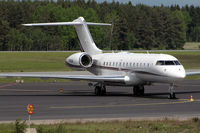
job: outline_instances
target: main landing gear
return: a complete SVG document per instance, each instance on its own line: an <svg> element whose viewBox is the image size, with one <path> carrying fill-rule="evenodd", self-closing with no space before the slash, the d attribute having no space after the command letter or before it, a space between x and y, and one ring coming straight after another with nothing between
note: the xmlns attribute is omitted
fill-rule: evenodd
<svg viewBox="0 0 200 133"><path fill-rule="evenodd" d="M133 86L133 95L136 96L143 96L144 94L144 86L142 85L136 85L138 86Z"/></svg>
<svg viewBox="0 0 200 133"><path fill-rule="evenodd" d="M106 89L105 85L98 85L96 86L95 87L95 95L100 96L106 95Z"/></svg>
<svg viewBox="0 0 200 133"><path fill-rule="evenodd" d="M170 84L169 89L169 98L172 99L176 99L174 88L174 84L172 84L174 83Z"/></svg>

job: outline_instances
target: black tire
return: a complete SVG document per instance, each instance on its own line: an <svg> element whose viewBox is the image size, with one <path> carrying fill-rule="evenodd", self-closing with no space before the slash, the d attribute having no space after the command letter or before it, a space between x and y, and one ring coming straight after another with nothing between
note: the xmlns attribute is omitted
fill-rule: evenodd
<svg viewBox="0 0 200 133"><path fill-rule="evenodd" d="M133 89L133 96L137 96L138 95L137 86L134 86Z"/></svg>
<svg viewBox="0 0 200 133"><path fill-rule="evenodd" d="M144 86L142 85L138 86L140 85L136 86L134 86L133 89L133 95L136 96L140 96L144 95Z"/></svg>
<svg viewBox="0 0 200 133"><path fill-rule="evenodd" d="M169 99L176 99L176 97L175 93L173 93L169 95Z"/></svg>
<svg viewBox="0 0 200 133"><path fill-rule="evenodd" d="M95 89L95 95L100 96L101 94L101 87L100 86L96 86Z"/></svg>
<svg viewBox="0 0 200 133"><path fill-rule="evenodd" d="M101 91L101 95L106 95L106 88L107 87L103 86Z"/></svg>
<svg viewBox="0 0 200 133"><path fill-rule="evenodd" d="M174 92L173 95L173 99L176 99L176 96Z"/></svg>
<svg viewBox="0 0 200 133"><path fill-rule="evenodd" d="M134 96L139 96L140 94L140 90L139 86L134 86L133 88L133 92Z"/></svg>
<svg viewBox="0 0 200 133"><path fill-rule="evenodd" d="M142 85L140 86L139 87L139 95L142 96L144 95L144 86Z"/></svg>

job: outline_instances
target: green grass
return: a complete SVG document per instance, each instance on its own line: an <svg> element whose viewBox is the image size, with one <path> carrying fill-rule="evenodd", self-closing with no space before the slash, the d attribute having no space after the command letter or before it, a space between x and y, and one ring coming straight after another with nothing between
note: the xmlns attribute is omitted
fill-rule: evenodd
<svg viewBox="0 0 200 133"><path fill-rule="evenodd" d="M14 124L0 124L0 133L12 133L14 130Z"/></svg>
<svg viewBox="0 0 200 133"><path fill-rule="evenodd" d="M0 52L0 71L3 72L22 72L45 71L43 72L50 71L67 71L72 70L68 68L70 67L66 67L65 62L64 64L66 57L67 57L73 53L71 52Z"/></svg>
<svg viewBox="0 0 200 133"><path fill-rule="evenodd" d="M186 50L199 50L200 48L200 42L186 42L183 48Z"/></svg>
<svg viewBox="0 0 200 133"><path fill-rule="evenodd" d="M120 121L102 122L98 122L78 123L71 124L69 123L58 124L44 125L32 125L30 126L36 128L38 133L200 133L200 122L198 118L194 118L191 120L182 121L174 120L167 120L169 119L163 120L158 120L150 121L146 120L140 121ZM0 124L0 133L10 133L14 131L15 125L13 124Z"/></svg>
<svg viewBox="0 0 200 133"><path fill-rule="evenodd" d="M195 80L200 79L200 75L194 75L192 76L188 76L184 79L191 80Z"/></svg>

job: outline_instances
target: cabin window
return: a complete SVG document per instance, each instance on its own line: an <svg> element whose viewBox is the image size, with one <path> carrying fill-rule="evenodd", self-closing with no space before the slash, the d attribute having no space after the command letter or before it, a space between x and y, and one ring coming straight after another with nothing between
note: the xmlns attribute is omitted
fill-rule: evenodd
<svg viewBox="0 0 200 133"><path fill-rule="evenodd" d="M116 62L116 67L118 64L118 62Z"/></svg>
<svg viewBox="0 0 200 133"><path fill-rule="evenodd" d="M108 66L108 62L106 62L106 66Z"/></svg>
<svg viewBox="0 0 200 133"><path fill-rule="evenodd" d="M105 66L105 62L104 61L103 66Z"/></svg>

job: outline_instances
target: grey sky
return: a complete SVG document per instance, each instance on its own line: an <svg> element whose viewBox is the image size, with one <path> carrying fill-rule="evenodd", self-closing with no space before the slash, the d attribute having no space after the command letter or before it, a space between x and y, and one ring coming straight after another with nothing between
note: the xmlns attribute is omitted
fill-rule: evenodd
<svg viewBox="0 0 200 133"><path fill-rule="evenodd" d="M160 6L162 3L164 6L168 6L178 4L180 6L185 6L186 4L190 6L190 5L199 6L200 6L200 0L116 0L114 1L119 1L121 3L126 3L130 1L133 2L131 3L135 5L138 4L143 4L151 6L155 6L153 5ZM106 1L104 0L97 0L95 1L101 2ZM106 0L108 2L112 2L112 0Z"/></svg>

